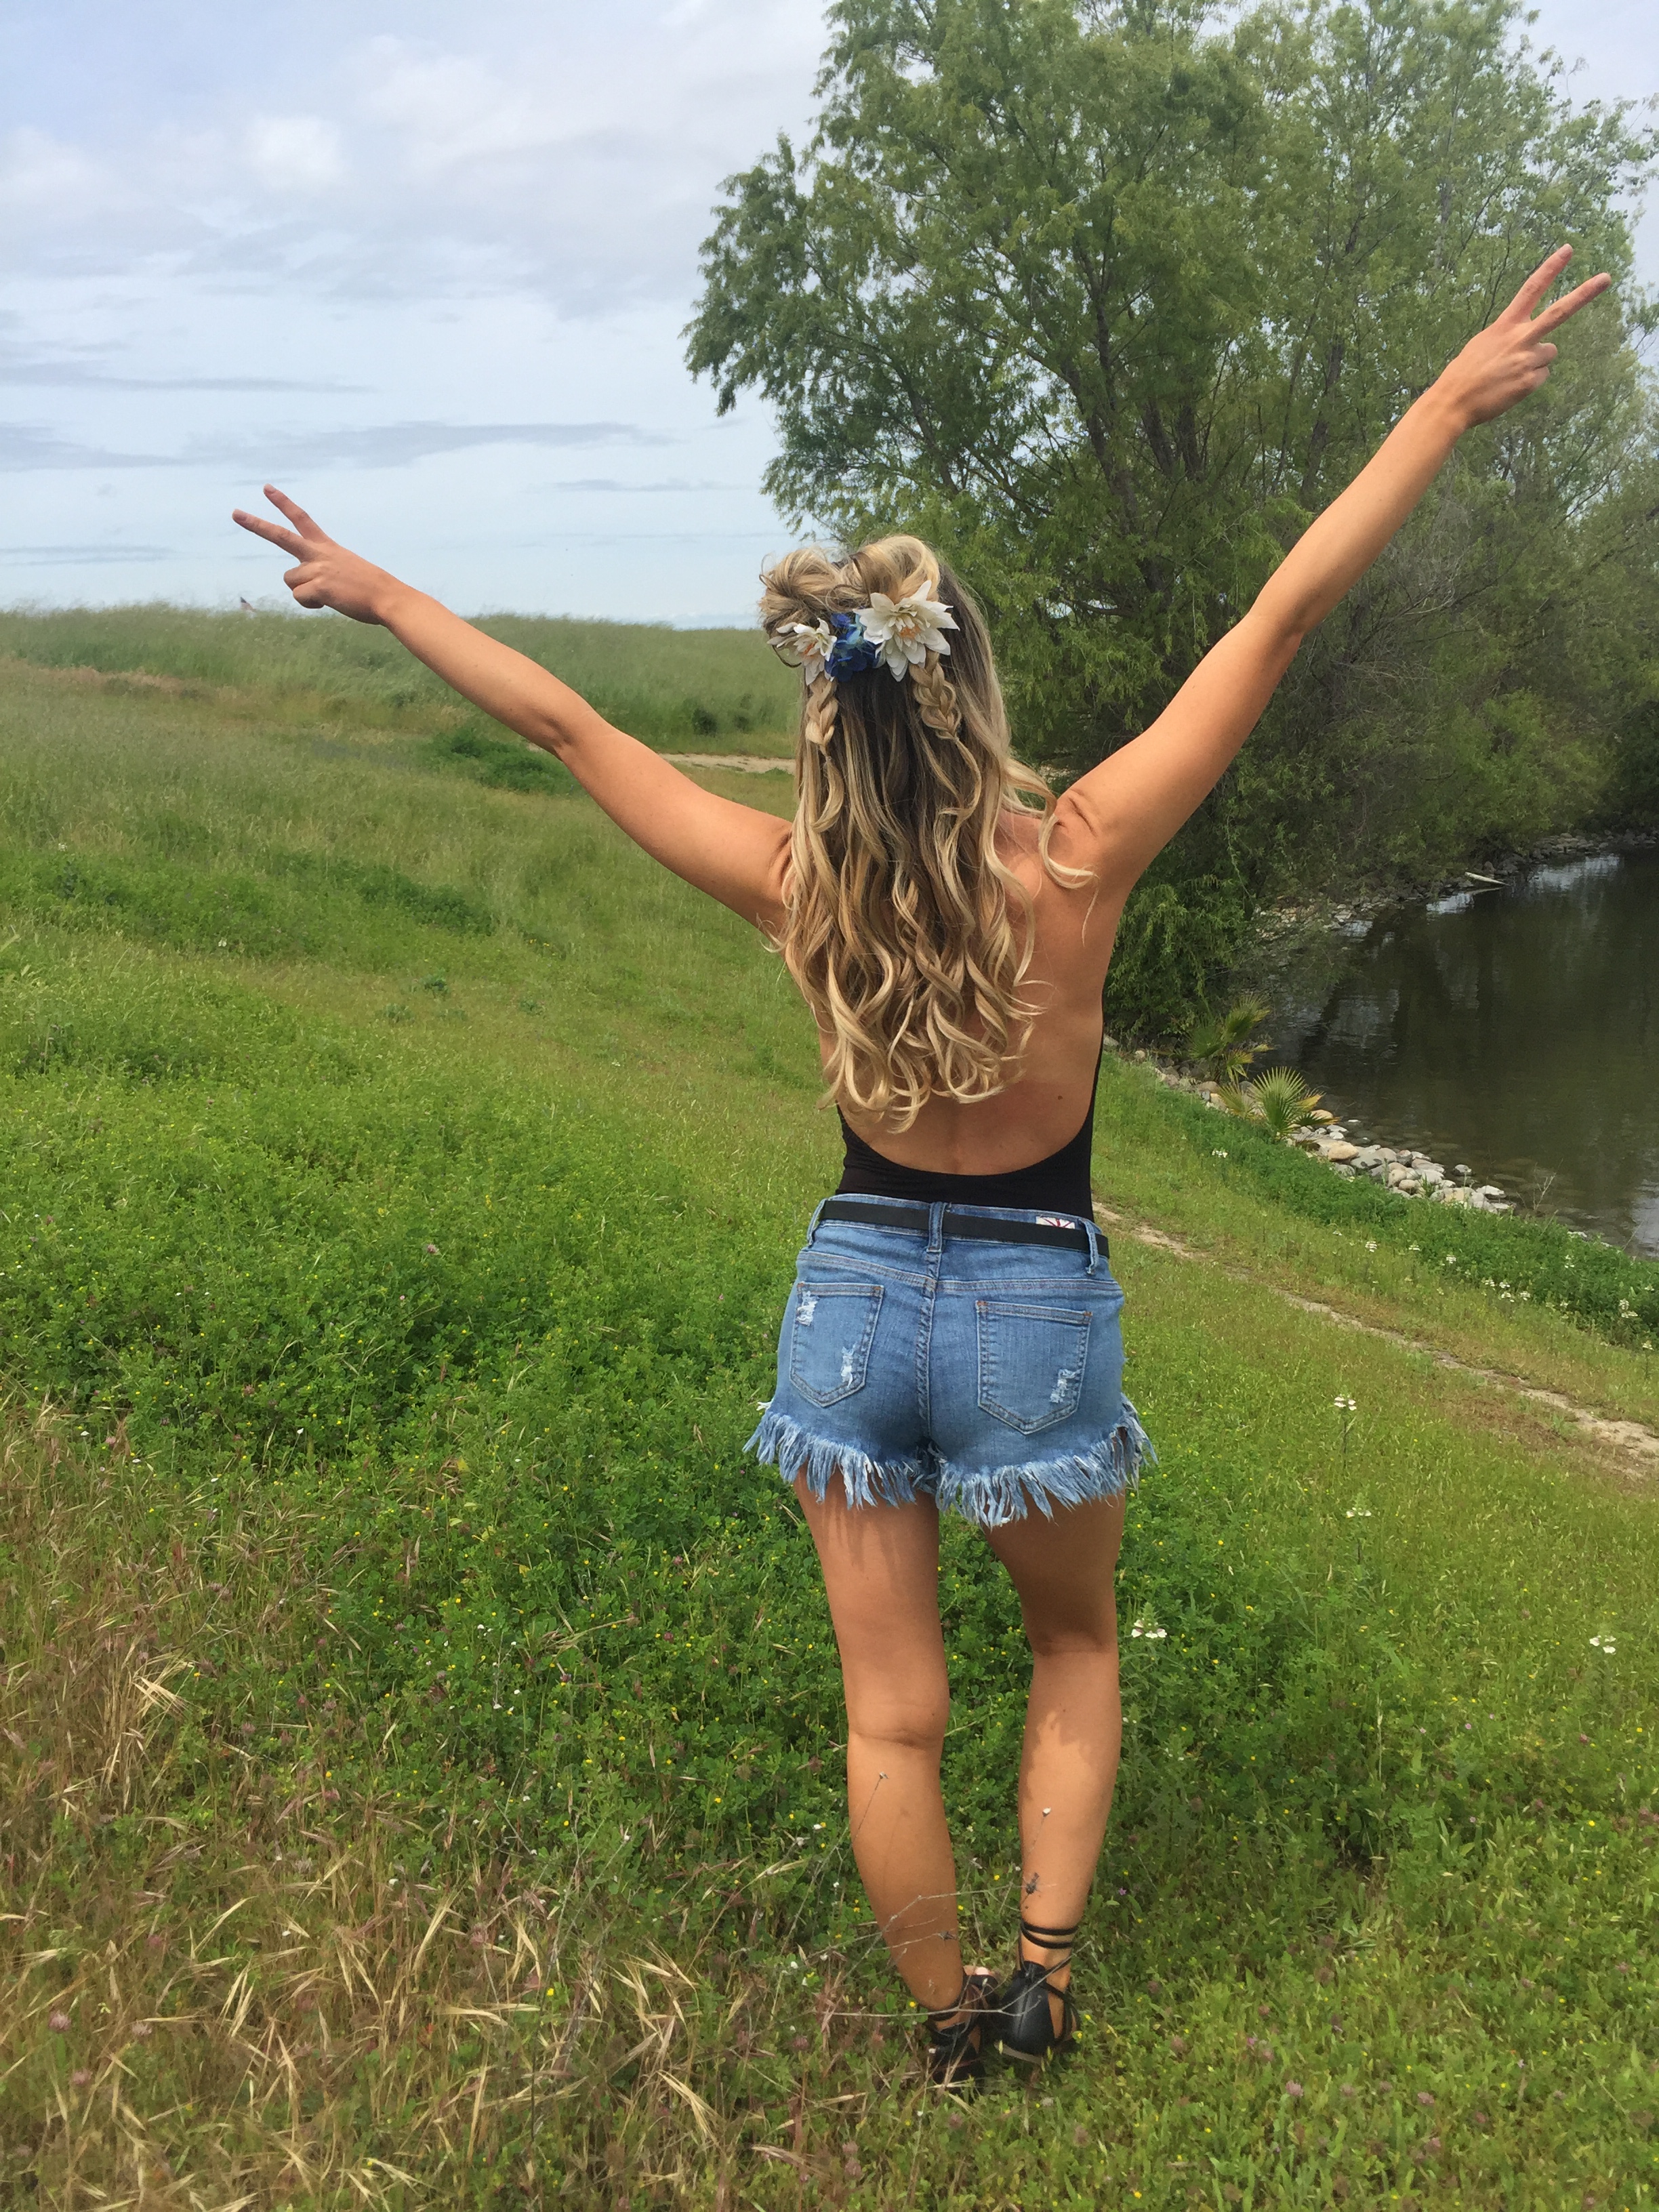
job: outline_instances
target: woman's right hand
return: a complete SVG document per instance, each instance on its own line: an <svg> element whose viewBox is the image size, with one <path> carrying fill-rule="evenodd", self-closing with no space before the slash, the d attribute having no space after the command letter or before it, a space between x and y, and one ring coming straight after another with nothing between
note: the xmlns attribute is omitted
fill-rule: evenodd
<svg viewBox="0 0 1659 2212"><path fill-rule="evenodd" d="M1527 280L1506 309L1464 347L1437 381L1464 428L1487 422L1508 410L1545 382L1558 350L1547 336L1611 286L1612 278L1606 272L1594 276L1538 313L1534 313L1571 258L1572 248L1564 246L1550 256Z"/></svg>
<svg viewBox="0 0 1659 2212"><path fill-rule="evenodd" d="M232 519L243 528L295 557L299 565L284 573L283 580L299 605L311 610L331 608L362 623L384 623L392 596L404 589L396 578L333 541L301 507L269 483L264 495L289 520L294 527L287 531L261 517L237 508Z"/></svg>
<svg viewBox="0 0 1659 2212"><path fill-rule="evenodd" d="M1249 611L1213 647L1152 727L1071 785L1060 804L1073 826L1063 856L1098 870L1103 890L1116 889L1121 896L1219 779L1260 715L1301 643L1371 564L1408 517L1465 430L1505 412L1544 382L1557 350L1547 336L1609 287L1610 276L1600 273L1540 312L1534 312L1571 257L1564 246L1536 269L1501 316L1475 337L1403 416L1357 477L1308 528L1265 586Z"/></svg>

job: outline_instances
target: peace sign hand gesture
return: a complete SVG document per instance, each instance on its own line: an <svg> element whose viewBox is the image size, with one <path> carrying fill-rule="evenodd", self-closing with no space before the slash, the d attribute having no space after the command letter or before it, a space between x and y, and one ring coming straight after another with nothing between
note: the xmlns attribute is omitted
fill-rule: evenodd
<svg viewBox="0 0 1659 2212"><path fill-rule="evenodd" d="M1486 422L1504 412L1545 382L1558 351L1547 336L1611 286L1610 275L1596 274L1537 314L1534 311L1571 258L1572 248L1564 246L1550 256L1527 280L1507 308L1463 349L1444 372L1441 383L1468 426Z"/></svg>
<svg viewBox="0 0 1659 2212"><path fill-rule="evenodd" d="M397 579L333 541L302 508L270 484L264 485L264 495L294 526L290 531L239 508L233 511L233 520L240 526L295 557L298 565L284 573L283 579L299 605L310 609L331 608L357 621L372 623L384 623L391 595L401 588Z"/></svg>

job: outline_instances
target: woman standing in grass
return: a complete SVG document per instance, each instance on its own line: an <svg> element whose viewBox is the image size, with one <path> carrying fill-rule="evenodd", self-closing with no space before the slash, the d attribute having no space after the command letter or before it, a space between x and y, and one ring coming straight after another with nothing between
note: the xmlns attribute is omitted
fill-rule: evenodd
<svg viewBox="0 0 1659 2212"><path fill-rule="evenodd" d="M332 541L283 495L266 487L291 529L239 511L234 520L296 559L285 579L300 604L382 624L464 696L557 757L647 854L759 926L781 951L817 1023L828 1092L842 1114L847 1163L838 1193L817 1209L783 1323L776 1391L750 1443L794 1486L817 1546L845 1676L851 1838L862 1879L900 1975L930 2015L929 2073L943 2083L972 2076L988 2036L1024 2057L1046 2057L1074 2032L1068 1958L1103 1841L1121 1733L1113 1582L1127 1491L1148 1443L1121 1388L1121 1295L1094 1224L1088 1178L1104 980L1118 919L1134 882L1233 760L1300 646L1401 528L1463 431L1509 409L1544 381L1555 352L1547 336L1608 286L1604 275L1541 307L1570 255L1561 248L1407 411L1369 465L1312 526L1153 726L1054 798L1014 759L985 625L963 585L921 541L892 536L838 560L808 548L769 570L761 615L771 642L804 676L793 825L710 793L605 720L557 678ZM1018 1794L1023 1866L1019 1958L1007 1983L963 1966L952 1854L939 1779L950 1698L935 1589L941 1508L975 1521L1015 1583L1034 1663Z"/></svg>

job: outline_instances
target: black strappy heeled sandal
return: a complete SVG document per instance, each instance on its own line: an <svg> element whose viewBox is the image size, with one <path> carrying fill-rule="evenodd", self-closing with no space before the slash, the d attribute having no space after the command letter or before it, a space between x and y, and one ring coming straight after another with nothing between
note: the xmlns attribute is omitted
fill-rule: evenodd
<svg viewBox="0 0 1659 2212"><path fill-rule="evenodd" d="M1071 1944L1081 1923L1065 1929L1041 1928L1020 1917L1020 1936L1027 1944L1046 1951L1063 1950L1064 1955L1046 1966L1022 1960L1001 1996L1000 2038L1005 2051L1027 2061L1042 2062L1070 2046L1075 2034L1078 2016L1069 1987L1055 1989L1048 1976L1070 1964ZM1062 2009L1061 2025L1056 2033L1050 2002L1051 1997L1059 1998Z"/></svg>
<svg viewBox="0 0 1659 2212"><path fill-rule="evenodd" d="M929 2039L926 2053L926 2076L930 2084L949 2090L967 2091L976 2086L982 2070L982 2044L994 2032L999 2006L995 1979L987 1970L966 1970L958 1998L950 2006L928 2011ZM959 2012L964 2016L948 2026L944 2024Z"/></svg>

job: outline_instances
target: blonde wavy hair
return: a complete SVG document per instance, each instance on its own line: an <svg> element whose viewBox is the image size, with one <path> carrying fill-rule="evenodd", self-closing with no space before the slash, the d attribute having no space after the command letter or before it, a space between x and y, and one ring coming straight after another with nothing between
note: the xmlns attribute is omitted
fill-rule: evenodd
<svg viewBox="0 0 1659 2212"><path fill-rule="evenodd" d="M793 658L793 628L867 606L874 592L897 599L923 589L955 615L948 663L932 650L897 683L884 666L836 680L823 673L805 685L796 752L798 799L779 950L830 1045L825 1097L905 1130L934 1095L970 1103L994 1096L1015 1080L1035 1010L1021 995L1033 948L1030 897L997 852L997 827L1006 811L1042 813L1039 848L1047 873L1071 887L1089 878L1049 857L1054 799L1046 783L1012 757L1007 719L982 615L960 582L920 538L897 534L863 546L842 561L813 545L787 554L763 572L762 622L774 646Z"/></svg>

